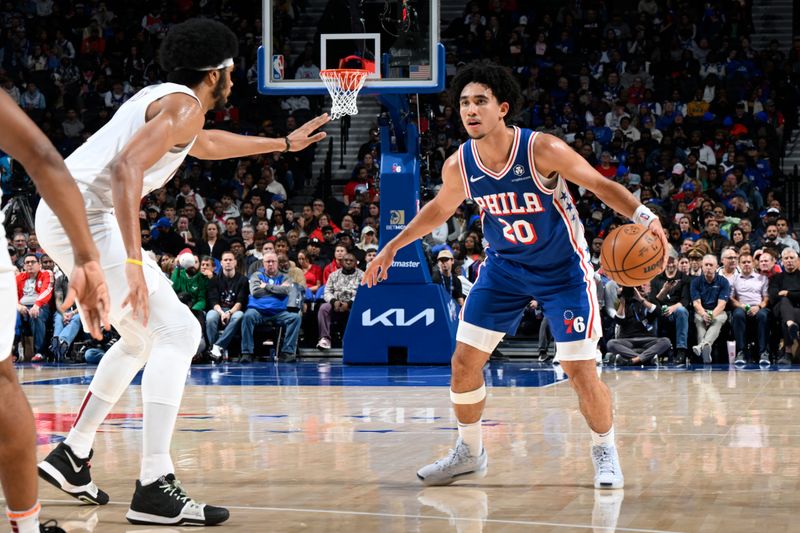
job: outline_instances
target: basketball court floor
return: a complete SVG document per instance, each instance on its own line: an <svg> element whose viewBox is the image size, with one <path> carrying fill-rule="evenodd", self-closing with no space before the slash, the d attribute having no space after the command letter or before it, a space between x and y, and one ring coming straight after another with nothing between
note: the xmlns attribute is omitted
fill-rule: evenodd
<svg viewBox="0 0 800 533"><path fill-rule="evenodd" d="M625 491L596 491L593 487L588 433L569 385L551 366L522 362L491 363L485 370L489 401L484 424L490 471L485 479L426 489L416 480L415 469L445 454L457 435L447 396L448 367L355 367L329 362L192 367L172 447L178 476L194 498L231 508L231 519L218 530L245 532L340 531L344 532L647 531L770 532L797 531L796 511L800 492L800 424L795 416L800 402L800 373L790 371L714 368L602 371L616 404L616 433L626 480ZM111 503L104 507L84 506L42 483L43 518L56 518L68 532L156 532L194 531L198 528L131 526L124 518L139 469L141 414L139 386L132 386L98 433L92 469L95 481L110 494ZM95 367L24 366L18 373L37 416L40 459L66 435Z"/></svg>

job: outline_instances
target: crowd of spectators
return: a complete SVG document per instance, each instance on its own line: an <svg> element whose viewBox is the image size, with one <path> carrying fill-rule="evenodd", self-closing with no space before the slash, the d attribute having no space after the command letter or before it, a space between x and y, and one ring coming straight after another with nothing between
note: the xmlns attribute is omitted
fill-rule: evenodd
<svg viewBox="0 0 800 533"><path fill-rule="evenodd" d="M783 147L797 121L800 40L788 51L773 43L765 50L752 49L749 2L722 0L703 3L643 0L610 10L611 2L568 2L550 11L523 7L523 2L471 2L442 34L448 48L446 72L451 77L465 61L489 61L509 66L523 88L524 104L514 124L559 136L607 178L621 182L660 216L676 252L669 269L647 286L625 294L598 271L608 340L631 314L654 314L651 331L630 331L638 337L668 338L675 357L709 358L712 347L733 336L727 323L756 323L759 331L783 330L782 346L759 341L753 356L771 355L786 362L799 335L800 292L795 292L796 252L800 250L785 205L786 178L778 165ZM221 161L187 160L171 182L143 200L140 213L142 246L154 254L177 292L204 325L204 353L217 360L230 348L250 358L255 350L253 335L261 323L280 327L284 335L279 357L290 361L298 344L326 349L334 343L354 298L354 281L376 253L380 224L379 184L380 138L373 128L341 182L348 181L340 195L305 202L300 195L312 186L311 165L319 146L292 154L271 154ZM278 136L290 132L318 111L319 99L263 97L256 93L256 51L261 33L261 5L230 0L116 3L41 0L6 2L0 18L0 85L30 114L65 157L112 116L116 109L141 87L164 80L154 54L169 25L191 16L214 16L237 30L241 55L235 62L233 93L225 109L208 114L206 126L255 135ZM31 288L50 271L50 292L64 276L40 248L24 216L6 217L10 251L20 270L20 315L33 333L32 353L64 357L77 334L75 311L56 314L54 298L40 306ZM423 239L435 280L459 303L464 300L485 255L478 206L467 200L449 221ZM422 121L423 201L430 199L440 185L442 164L467 139L457 111L446 93L420 100L432 118ZM604 236L623 221L585 189L571 187L596 267ZM286 1L274 37L287 53L287 77L314 76L317 61L310 46L296 57L288 53L291 30L299 5ZM0 176L4 200L27 198L35 208L36 199L23 169L0 156ZM647 363L654 343L642 343L651 349L642 359L610 356L621 363ZM737 352L748 358L746 339L735 338ZM11 202L12 213L24 213L20 203ZM38 336L40 318L49 323Z"/></svg>

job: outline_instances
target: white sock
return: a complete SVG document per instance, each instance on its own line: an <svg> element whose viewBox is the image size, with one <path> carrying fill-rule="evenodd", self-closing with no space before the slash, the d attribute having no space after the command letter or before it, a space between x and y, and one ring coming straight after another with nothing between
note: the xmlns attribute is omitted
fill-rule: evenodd
<svg viewBox="0 0 800 533"><path fill-rule="evenodd" d="M596 446L601 445L615 446L615 436L613 424L608 432L601 434L591 431L592 437L592 444Z"/></svg>
<svg viewBox="0 0 800 533"><path fill-rule="evenodd" d="M86 396L74 424L69 433L65 441L70 447L75 455L81 458L85 458L89 456L97 429L104 420L112 408L113 404L103 400L94 395L89 391Z"/></svg>
<svg viewBox="0 0 800 533"><path fill-rule="evenodd" d="M480 418L477 422L470 424L466 424L458 423L458 428L459 436L465 444L469 446L471 454L474 456L479 456L483 450L482 441L482 431L481 422Z"/></svg>
<svg viewBox="0 0 800 533"><path fill-rule="evenodd" d="M147 402L144 406L143 429L143 456L140 474L140 481L142 485L148 485L154 482L164 475L174 473L174 468L170 454L170 446L179 407L159 403Z"/></svg>
<svg viewBox="0 0 800 533"><path fill-rule="evenodd" d="M7 516L13 532L18 533L40 533L39 520L39 515L41 508L40 502L38 500L33 507L25 511L13 511L7 507Z"/></svg>

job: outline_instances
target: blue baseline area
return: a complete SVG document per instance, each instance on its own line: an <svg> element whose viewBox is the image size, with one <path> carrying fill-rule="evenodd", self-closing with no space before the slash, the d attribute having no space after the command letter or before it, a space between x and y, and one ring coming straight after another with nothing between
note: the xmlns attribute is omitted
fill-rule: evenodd
<svg viewBox="0 0 800 533"><path fill-rule="evenodd" d="M446 366L379 366L347 365L337 362L301 362L292 364L280 364L262 363L247 365L232 364L192 366L187 384L209 386L328 386L383 387L399 386L442 387L450 385L450 369ZM486 386L503 387L541 387L554 384L564 379L563 374L558 377L553 366L527 362L491 362L484 371ZM88 385L97 367L72 365L60 368L71 371L84 369L83 375L23 381L23 385ZM141 385L141 371L134 379L132 384Z"/></svg>
<svg viewBox="0 0 800 533"><path fill-rule="evenodd" d="M205 386L299 386L400 387L408 386L423 387L448 387L450 380L450 369L445 366L376 366L348 365L338 362L314 362L308 361L291 364L260 363L248 365L233 364L192 366L187 384ZM545 387L564 381L566 377L560 368L536 362L497 361L491 363L484 368L484 379L488 387ZM23 385L89 385L97 367L84 365L61 366L74 375L57 378L24 380ZM664 372L729 371L729 365L693 365L689 367L643 367L605 368L604 372L653 371ZM800 371L800 366L763 368L750 364L736 372ZM141 372L133 380L132 385L141 385ZM36 365L42 367L59 368L59 365ZM76 370L84 370L82 375L74 376Z"/></svg>

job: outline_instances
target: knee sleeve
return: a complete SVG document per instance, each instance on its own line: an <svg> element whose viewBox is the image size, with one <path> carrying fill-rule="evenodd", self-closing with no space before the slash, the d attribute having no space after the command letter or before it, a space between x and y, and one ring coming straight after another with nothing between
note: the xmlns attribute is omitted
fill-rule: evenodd
<svg viewBox="0 0 800 533"><path fill-rule="evenodd" d="M190 359L194 356L201 340L202 334L199 322L189 310L185 307L178 312L167 318L157 320L154 324L152 329L153 349L169 346L178 355L184 356Z"/></svg>
<svg viewBox="0 0 800 533"><path fill-rule="evenodd" d="M486 392L485 383L480 388L464 393L457 393L450 390L450 399L453 404L464 405L476 404L484 400L486 396Z"/></svg>
<svg viewBox="0 0 800 533"><path fill-rule="evenodd" d="M113 404L117 402L132 380L145 363L151 350L151 341L140 326L124 319L117 329L121 336L120 340L113 344L102 358L90 385L89 390L100 399Z"/></svg>
<svg viewBox="0 0 800 533"><path fill-rule="evenodd" d="M188 370L201 338L201 330L198 322L184 306L183 312L173 313L170 321L160 321L153 331L153 344L142 382L142 397L144 402L160 403L176 407L180 405Z"/></svg>

